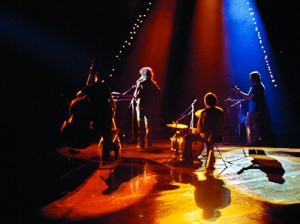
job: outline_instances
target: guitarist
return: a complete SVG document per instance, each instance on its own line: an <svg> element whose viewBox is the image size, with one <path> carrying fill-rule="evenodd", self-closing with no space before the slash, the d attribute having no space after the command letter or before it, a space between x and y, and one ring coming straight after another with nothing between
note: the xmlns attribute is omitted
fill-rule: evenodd
<svg viewBox="0 0 300 224"><path fill-rule="evenodd" d="M237 94L241 96L248 101L248 110L246 116L245 124L246 130L247 146L258 146L263 137L263 130L266 117L267 109L267 105L265 95L265 87L261 80L261 74L257 71L252 71L249 75L249 80L251 85L248 93L242 92L238 87L234 86L232 88Z"/></svg>

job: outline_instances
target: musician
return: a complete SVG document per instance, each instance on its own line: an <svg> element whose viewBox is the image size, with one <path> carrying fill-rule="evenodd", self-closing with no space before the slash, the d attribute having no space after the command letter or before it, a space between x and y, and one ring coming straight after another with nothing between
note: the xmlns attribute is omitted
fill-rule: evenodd
<svg viewBox="0 0 300 224"><path fill-rule="evenodd" d="M218 102L218 98L215 94L211 92L207 92L204 97L204 102L205 108L204 108L196 112L197 114L198 112L197 131L195 134L187 134L185 140L184 153L183 157L185 165L193 165L194 157L193 159L192 142L195 141L202 141L207 147L207 154L208 156L206 162L206 168L210 169L214 169L215 158L214 153L213 147L215 142L222 140L224 125L224 113L221 107L217 106ZM202 149L197 156L201 154L203 147Z"/></svg>
<svg viewBox="0 0 300 224"><path fill-rule="evenodd" d="M118 145L114 144L112 140L112 120L113 112L116 108L116 104L111 94L111 90L109 86L99 80L99 72L93 70L93 81L87 85L77 93L77 96L87 96L90 102L92 115L92 128L95 134L98 139L103 138L103 142L102 157L103 162L111 162L118 158L119 153L119 149ZM114 151L115 155L115 159L110 155L110 151Z"/></svg>
<svg viewBox="0 0 300 224"><path fill-rule="evenodd" d="M136 87L134 93L134 97L136 101L136 105L137 129L137 135L138 133L137 142L137 147L143 150L146 144L150 148L152 145L152 130L154 115L158 105L160 90L160 88L157 83L154 79L154 73L151 67L142 67L139 71L141 77L137 80Z"/></svg>
<svg viewBox="0 0 300 224"><path fill-rule="evenodd" d="M260 138L262 138L263 132L263 124L266 120L267 109L267 105L265 95L265 87L261 80L261 74L257 71L252 71L249 75L249 79L251 86L248 93L242 92L239 88L235 87L233 89L237 94L241 95L244 99L248 101L248 109L245 122L247 142L246 145L249 146L258 146L259 144Z"/></svg>

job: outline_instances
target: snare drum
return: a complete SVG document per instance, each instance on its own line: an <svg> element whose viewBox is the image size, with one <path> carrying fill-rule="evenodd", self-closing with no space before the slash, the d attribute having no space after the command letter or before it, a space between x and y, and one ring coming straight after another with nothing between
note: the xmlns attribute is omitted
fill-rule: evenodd
<svg viewBox="0 0 300 224"><path fill-rule="evenodd" d="M189 133L192 134L197 134L198 132L197 128L189 128Z"/></svg>

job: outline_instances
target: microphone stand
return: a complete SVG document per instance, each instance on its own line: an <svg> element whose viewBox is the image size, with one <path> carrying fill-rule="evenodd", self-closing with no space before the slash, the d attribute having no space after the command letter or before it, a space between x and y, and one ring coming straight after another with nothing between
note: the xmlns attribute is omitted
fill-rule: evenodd
<svg viewBox="0 0 300 224"><path fill-rule="evenodd" d="M224 101L226 102L230 102L234 103L228 106L233 107L237 105L238 105L238 117L239 121L238 128L238 134L239 138L241 138L241 134L242 118L242 114L243 116L242 109L242 102L246 99L233 99L229 98Z"/></svg>
<svg viewBox="0 0 300 224"><path fill-rule="evenodd" d="M238 114L239 113L238 117L239 121L238 128L238 135L240 139L241 137L241 131L242 117L243 113L242 115L242 102L246 100L244 99L233 99L229 98L224 101L226 102L232 102L234 103L230 105L230 107L234 107L234 106L238 105L239 110ZM243 153L246 158L247 156L245 152L243 147L242 149ZM230 161L229 163L231 163Z"/></svg>
<svg viewBox="0 0 300 224"><path fill-rule="evenodd" d="M242 107L241 103L245 100L243 99L230 99L230 98L225 101L235 102L229 106L231 107L235 107L234 106L238 105L239 111L239 113L238 118L239 116L238 133L239 137L241 137L241 126L242 120L241 115L242 117Z"/></svg>
<svg viewBox="0 0 300 224"><path fill-rule="evenodd" d="M135 116L135 111L134 104L135 100L134 96L133 96L128 107L128 108L131 107L131 116L132 120L131 125L131 140L127 143L130 144L135 144L136 142L134 134L134 128L135 124L134 126ZM134 86L131 86L128 90L121 94L124 95L131 91L132 89L136 88L136 85L132 85Z"/></svg>
<svg viewBox="0 0 300 224"><path fill-rule="evenodd" d="M183 112L176 121L178 124L178 121L182 120L184 118L189 115L190 115L191 111L189 111L191 107L191 106Z"/></svg>
<svg viewBox="0 0 300 224"><path fill-rule="evenodd" d="M130 92L134 87L135 89L136 85L132 85L134 86L131 86L128 90L121 94L124 95L128 94L128 92Z"/></svg>
<svg viewBox="0 0 300 224"><path fill-rule="evenodd" d="M194 106L196 101L195 99L191 105L191 109L192 108L190 113L191 113L190 130L191 128L191 131L194 127L194 113L195 115L194 110L195 112Z"/></svg>
<svg viewBox="0 0 300 224"><path fill-rule="evenodd" d="M196 100L194 100L192 104L184 111L176 121L177 122L181 120L187 116L191 114L190 128L193 128L194 126L194 107Z"/></svg>

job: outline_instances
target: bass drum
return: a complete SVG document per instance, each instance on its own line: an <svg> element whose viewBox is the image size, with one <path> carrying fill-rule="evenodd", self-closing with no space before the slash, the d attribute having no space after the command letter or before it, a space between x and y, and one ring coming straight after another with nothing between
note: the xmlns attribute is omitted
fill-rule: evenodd
<svg viewBox="0 0 300 224"><path fill-rule="evenodd" d="M199 157L203 150L205 146L203 141L199 140L196 140L191 142L192 152L192 157L193 161L199 161ZM184 156L189 154L190 153L185 153L185 149L186 150L184 146L185 146L186 137L184 136L182 136L182 138L180 146L181 150L180 150L182 157L181 155L182 160L189 160L189 158L187 158ZM202 132L200 135L202 138L204 135L202 137Z"/></svg>

